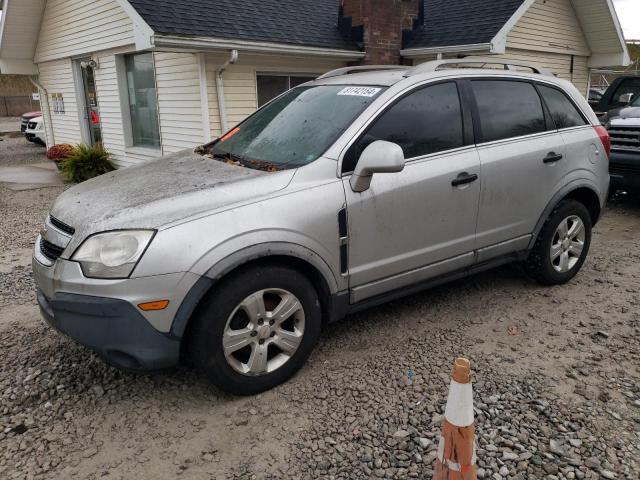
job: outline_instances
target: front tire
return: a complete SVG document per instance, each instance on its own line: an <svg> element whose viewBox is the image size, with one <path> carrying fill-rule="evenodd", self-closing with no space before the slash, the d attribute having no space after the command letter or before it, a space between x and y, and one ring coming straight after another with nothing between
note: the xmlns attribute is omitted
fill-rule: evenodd
<svg viewBox="0 0 640 480"><path fill-rule="evenodd" d="M288 380L304 364L318 340L321 329L321 308L316 290L308 278L296 270L284 266L266 265L241 270L214 287L213 291L198 310L190 336L190 353L195 364L216 386L227 392L240 395L252 395L272 388Z"/></svg>
<svg viewBox="0 0 640 480"><path fill-rule="evenodd" d="M535 244L525 264L527 271L535 280L544 285L556 285L563 284L571 280L580 270L587 256L590 246L592 234L592 222L589 212L583 204L575 200L569 199L560 202L551 214L539 234Z"/></svg>

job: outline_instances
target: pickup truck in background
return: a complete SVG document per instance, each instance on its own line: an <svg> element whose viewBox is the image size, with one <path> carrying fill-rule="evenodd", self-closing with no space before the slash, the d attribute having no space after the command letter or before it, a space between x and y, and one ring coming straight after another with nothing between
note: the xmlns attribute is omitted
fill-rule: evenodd
<svg viewBox="0 0 640 480"><path fill-rule="evenodd" d="M601 119L609 133L611 141L610 172L610 192L614 193L618 190L623 190L633 193L640 193L640 94L637 94L629 104L623 107L614 109L603 115Z"/></svg>
<svg viewBox="0 0 640 480"><path fill-rule="evenodd" d="M590 94L590 103L597 116L602 121L604 116L610 111L614 109L619 109L628 106L636 97L640 96L640 76L621 76L614 81L607 89L597 103L592 100Z"/></svg>

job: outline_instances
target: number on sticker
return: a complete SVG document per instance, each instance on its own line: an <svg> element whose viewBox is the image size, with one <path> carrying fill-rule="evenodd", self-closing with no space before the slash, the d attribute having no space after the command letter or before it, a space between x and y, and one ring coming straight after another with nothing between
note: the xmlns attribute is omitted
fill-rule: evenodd
<svg viewBox="0 0 640 480"><path fill-rule="evenodd" d="M346 87L338 93L338 95L345 96L352 96L373 97L382 89L374 87Z"/></svg>

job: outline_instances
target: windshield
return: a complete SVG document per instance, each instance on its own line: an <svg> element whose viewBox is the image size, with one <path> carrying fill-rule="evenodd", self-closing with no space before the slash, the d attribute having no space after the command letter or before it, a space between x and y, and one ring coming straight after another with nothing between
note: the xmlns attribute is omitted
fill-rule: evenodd
<svg viewBox="0 0 640 480"><path fill-rule="evenodd" d="M207 152L222 160L238 163L248 167L269 170L277 170L302 166L315 161L355 119L358 115L382 93L384 87L360 86L311 86L294 88L268 104L235 128L207 147Z"/></svg>

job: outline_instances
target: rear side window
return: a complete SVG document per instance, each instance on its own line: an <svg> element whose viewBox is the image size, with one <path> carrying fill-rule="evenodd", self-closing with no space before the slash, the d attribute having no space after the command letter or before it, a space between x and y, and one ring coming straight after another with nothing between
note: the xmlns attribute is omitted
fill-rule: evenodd
<svg viewBox="0 0 640 480"><path fill-rule="evenodd" d="M418 157L464 146L463 135L462 111L456 83L450 82L423 88L407 95L382 114L368 130L348 151L343 162L343 172L353 171L358 160L364 149L374 141L383 140L396 143L401 146L406 159Z"/></svg>
<svg viewBox="0 0 640 480"><path fill-rule="evenodd" d="M569 98L561 91L551 87L543 86L539 85L540 91L553 119L557 128L560 129L587 125L586 121Z"/></svg>
<svg viewBox="0 0 640 480"><path fill-rule="evenodd" d="M487 142L533 134L546 131L546 124L542 104L539 96L533 85L529 83L514 81L477 80L472 82L473 89L478 106L483 137L483 141Z"/></svg>

